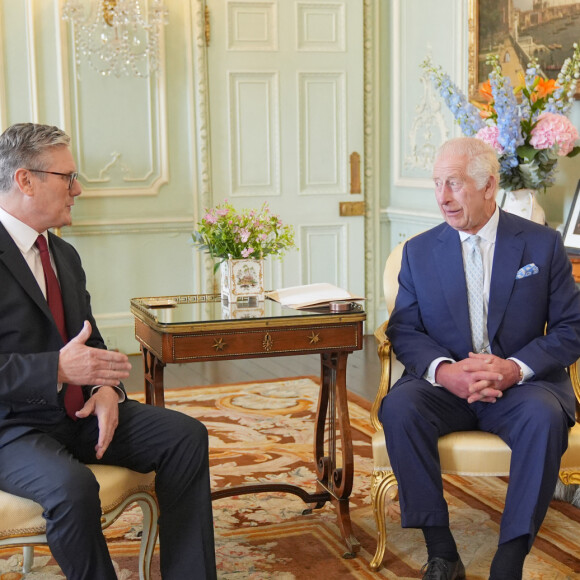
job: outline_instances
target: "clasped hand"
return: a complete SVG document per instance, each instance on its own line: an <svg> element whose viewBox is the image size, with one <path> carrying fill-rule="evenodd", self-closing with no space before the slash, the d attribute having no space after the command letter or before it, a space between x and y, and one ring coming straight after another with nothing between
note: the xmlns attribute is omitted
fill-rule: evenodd
<svg viewBox="0 0 580 580"><path fill-rule="evenodd" d="M492 354L477 354L469 352L469 358L453 363L443 363L436 369L436 381L455 395L465 399L470 403L478 401L483 402L493 403L503 396L503 391L515 384L519 378L518 366L514 361L503 359Z"/></svg>
<svg viewBox="0 0 580 580"><path fill-rule="evenodd" d="M58 382L82 385L99 385L100 387L76 414L81 419L93 415L97 416L99 428L99 437L95 449L97 459L101 459L113 438L115 430L118 424L118 409L119 393L114 387L118 386L123 378L128 378L131 366L126 355L121 353L87 346L86 342L92 334L92 327L86 320L80 333L72 339L60 350L58 370Z"/></svg>

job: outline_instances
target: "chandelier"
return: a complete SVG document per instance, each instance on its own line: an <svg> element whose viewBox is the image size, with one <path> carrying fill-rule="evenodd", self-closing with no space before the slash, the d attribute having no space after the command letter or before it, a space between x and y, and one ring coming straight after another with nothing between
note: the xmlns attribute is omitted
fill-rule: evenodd
<svg viewBox="0 0 580 580"><path fill-rule="evenodd" d="M103 0L91 1L89 11L85 10L87 3L80 0L66 0L63 7L63 19L72 23L76 64L80 67L81 57L85 57L92 68L104 76L114 75L118 77L125 76L146 77L158 70L160 62L160 40L164 26L167 24L168 12L162 0L151 0L149 5L139 0Z"/></svg>

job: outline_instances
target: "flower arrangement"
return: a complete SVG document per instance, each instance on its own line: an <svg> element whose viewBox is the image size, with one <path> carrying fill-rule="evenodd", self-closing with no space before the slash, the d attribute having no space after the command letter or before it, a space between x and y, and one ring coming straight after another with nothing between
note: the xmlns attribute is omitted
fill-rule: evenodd
<svg viewBox="0 0 580 580"><path fill-rule="evenodd" d="M209 253L214 258L218 258L213 271L217 271L221 263L229 259L261 259L268 255L275 255L282 258L286 251L294 246L294 228L289 225L283 225L279 217L270 211L266 202L259 210L251 209L245 209L239 212L226 200L224 203L206 211L205 215L197 225L198 229L192 235L194 243L198 245L201 250Z"/></svg>
<svg viewBox="0 0 580 580"><path fill-rule="evenodd" d="M556 81L544 79L539 73L538 61L533 57L522 77L520 86L513 88L510 79L503 76L498 55L492 55L486 62L492 67L489 77L480 90L484 103L471 103L445 73L428 58L421 65L437 88L465 136L477 137L492 145L498 153L500 165L500 187L507 191L528 188L537 190L546 188L554 183L558 159L565 156L572 157L580 152L580 147L574 145L579 133L568 118L580 69L580 48L575 42L573 56L565 60Z"/></svg>

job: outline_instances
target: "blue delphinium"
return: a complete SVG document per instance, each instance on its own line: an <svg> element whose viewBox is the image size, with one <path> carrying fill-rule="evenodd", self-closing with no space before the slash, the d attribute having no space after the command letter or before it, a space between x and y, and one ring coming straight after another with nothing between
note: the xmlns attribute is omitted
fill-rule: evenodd
<svg viewBox="0 0 580 580"><path fill-rule="evenodd" d="M474 136L485 124L479 115L478 109L472 104L467 99L461 90L453 83L448 75L442 71L441 67L433 65L429 56L421 65L429 75L432 81L438 89L447 106L453 115L465 136Z"/></svg>

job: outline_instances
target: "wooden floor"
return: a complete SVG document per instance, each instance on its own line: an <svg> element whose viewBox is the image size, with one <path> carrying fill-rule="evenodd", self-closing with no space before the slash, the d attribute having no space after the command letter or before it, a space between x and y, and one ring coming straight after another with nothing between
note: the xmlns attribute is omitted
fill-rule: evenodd
<svg viewBox="0 0 580 580"><path fill-rule="evenodd" d="M228 361L206 362L166 365L164 372L164 383L166 388L174 388L199 385L223 384L300 376L320 376L320 355L304 355ZM348 358L347 371L347 389L370 401L374 400L380 377L380 367L373 335L364 336L362 351L354 351ZM132 367L131 376L123 382L128 392L142 392L144 382L141 356L130 356Z"/></svg>

